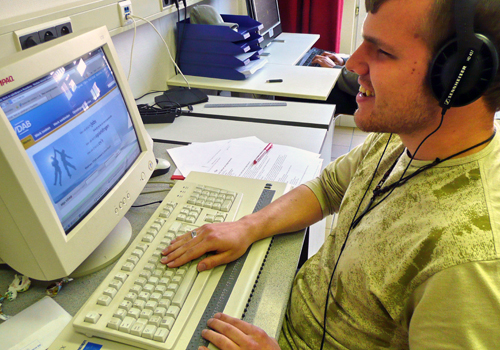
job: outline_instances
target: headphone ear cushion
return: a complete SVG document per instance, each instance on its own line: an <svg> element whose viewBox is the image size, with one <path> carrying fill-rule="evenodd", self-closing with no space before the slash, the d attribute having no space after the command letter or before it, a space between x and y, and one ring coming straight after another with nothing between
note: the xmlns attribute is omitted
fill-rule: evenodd
<svg viewBox="0 0 500 350"><path fill-rule="evenodd" d="M474 34L482 43L480 51L473 56L472 60L455 93L454 99L449 107L460 107L471 103L481 97L490 85L495 77L498 70L499 60L498 54L492 42L486 36L479 34ZM458 49L457 39L452 39L443 46L438 52L431 64L429 71L430 84L435 97L443 104L451 89L458 78L457 73L458 69L462 64L459 60Z"/></svg>

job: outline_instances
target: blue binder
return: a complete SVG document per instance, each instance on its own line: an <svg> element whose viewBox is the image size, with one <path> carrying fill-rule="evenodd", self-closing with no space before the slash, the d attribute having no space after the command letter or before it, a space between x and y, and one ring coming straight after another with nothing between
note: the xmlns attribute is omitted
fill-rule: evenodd
<svg viewBox="0 0 500 350"><path fill-rule="evenodd" d="M249 38L252 32L256 32L264 27L262 24L247 16L235 15L221 15L221 16L225 22L237 23L239 27L237 32L227 26L196 24L190 24L190 18L177 23L178 31L178 35L181 35L181 39L191 40L189 39L201 40L224 41L231 41L231 42L243 40Z"/></svg>
<svg viewBox="0 0 500 350"><path fill-rule="evenodd" d="M207 61L210 66L217 66L230 67L232 68L244 66L250 63L250 61L254 60L259 58L259 52L255 52L252 56L247 56L243 59L239 58L238 56L221 54L217 54L201 52L202 53L185 51L182 54L180 58L180 64L182 68L186 64L192 64L207 65Z"/></svg>
<svg viewBox="0 0 500 350"><path fill-rule="evenodd" d="M231 67L199 65L197 64L184 64L181 68L182 72L187 75L199 76L204 77L225 79L234 80L245 80L246 76L238 71Z"/></svg>
<svg viewBox="0 0 500 350"><path fill-rule="evenodd" d="M236 31L227 26L191 24L189 19L184 20L177 23L178 27L177 34L179 38L179 66L183 74L207 77L235 80L244 80L247 76L236 69L247 65L250 61L258 59L262 49L259 44L263 39L258 30L263 28L262 24L247 16L231 15L221 15L224 21L238 24L238 30ZM235 56L254 51L254 55L242 59Z"/></svg>
<svg viewBox="0 0 500 350"><path fill-rule="evenodd" d="M198 40L192 39L190 40L183 40L180 44L180 57L182 57L185 52L193 52L202 53L200 52L219 54L236 55L244 53L249 52L256 48L255 46L251 46L247 43L241 43L218 41L202 40Z"/></svg>

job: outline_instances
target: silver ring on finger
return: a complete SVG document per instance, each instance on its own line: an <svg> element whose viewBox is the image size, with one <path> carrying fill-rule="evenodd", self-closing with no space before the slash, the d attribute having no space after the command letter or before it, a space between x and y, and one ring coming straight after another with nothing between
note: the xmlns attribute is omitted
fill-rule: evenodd
<svg viewBox="0 0 500 350"><path fill-rule="evenodd" d="M197 234L196 230L192 230L190 233L192 238L194 238L198 235Z"/></svg>

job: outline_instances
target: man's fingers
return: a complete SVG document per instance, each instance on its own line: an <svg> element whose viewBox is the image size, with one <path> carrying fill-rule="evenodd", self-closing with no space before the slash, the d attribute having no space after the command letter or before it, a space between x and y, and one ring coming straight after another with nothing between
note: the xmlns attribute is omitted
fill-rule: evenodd
<svg viewBox="0 0 500 350"><path fill-rule="evenodd" d="M170 267L176 267L184 264L189 261L190 261L199 257L209 250L203 248L204 245L200 244L203 240L203 238L199 236L192 238L191 233L189 232L179 237L168 247L162 252L167 255L160 259L162 263L166 264Z"/></svg>
<svg viewBox="0 0 500 350"><path fill-rule="evenodd" d="M230 319L226 318L223 319L214 317L207 321L207 325L216 332L209 330L204 330L205 336L202 332L202 336L216 346L222 349L230 349L235 348L238 346L244 345L246 336L247 334L233 324L234 323L226 322ZM223 317L223 314L218 314L214 316L219 316ZM214 340L208 339L208 337L213 339ZM234 322L233 319L229 321ZM219 336L215 334L220 333ZM220 337L221 334L224 337ZM231 342L232 344L228 343Z"/></svg>
<svg viewBox="0 0 500 350"><path fill-rule="evenodd" d="M198 271L202 271L206 270L211 269L220 265L226 264L230 262L235 260L235 259L228 251L212 255L204 259L198 263Z"/></svg>
<svg viewBox="0 0 500 350"><path fill-rule="evenodd" d="M254 328L255 327L246 322L241 320L241 319L230 316L223 313L218 313L214 315L213 320L219 320L223 322L231 325L239 330L245 334L251 334ZM212 328L210 324L209 326Z"/></svg>
<svg viewBox="0 0 500 350"><path fill-rule="evenodd" d="M208 329L204 329L202 332L202 337L217 347L217 348L227 350L236 350L240 347L236 344L230 339L224 335L215 331Z"/></svg>

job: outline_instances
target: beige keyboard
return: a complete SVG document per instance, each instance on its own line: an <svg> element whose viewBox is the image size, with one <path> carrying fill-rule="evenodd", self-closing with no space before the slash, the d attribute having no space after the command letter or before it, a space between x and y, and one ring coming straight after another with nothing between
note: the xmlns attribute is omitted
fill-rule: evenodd
<svg viewBox="0 0 500 350"><path fill-rule="evenodd" d="M233 221L251 212L256 204L259 192L270 191L264 181L236 178L229 179L242 183L236 188L249 193L250 202L242 204L244 196L242 192L205 184L205 177L218 185L226 183L228 177L206 174L194 176L200 176L198 183L183 181L176 184L99 287L95 291L73 320L74 329L89 336L95 336L147 349L196 349L202 340L197 332L206 327L206 308L214 302L214 292L220 294L219 280L226 278L233 281L234 288L225 303L224 312L241 318L270 243L270 239L255 243L249 251L249 256L239 270L231 272L234 276L225 277L225 266L198 273L196 267L199 259L178 268L169 268L159 262L162 250L169 245L171 240L208 222ZM279 190L279 196L284 192L285 184L278 184ZM253 186L244 185L249 181Z"/></svg>

